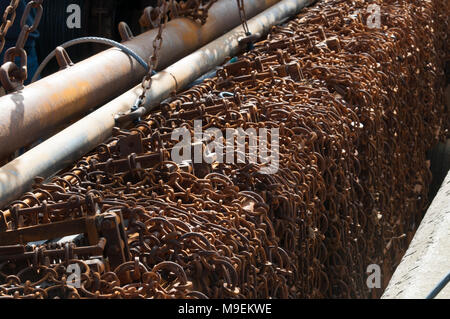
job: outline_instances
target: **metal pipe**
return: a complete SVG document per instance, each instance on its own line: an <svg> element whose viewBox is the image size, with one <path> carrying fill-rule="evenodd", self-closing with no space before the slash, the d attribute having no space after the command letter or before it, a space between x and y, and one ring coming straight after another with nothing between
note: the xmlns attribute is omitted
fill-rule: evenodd
<svg viewBox="0 0 450 319"><path fill-rule="evenodd" d="M137 86L87 116L3 167L0 170L0 207L4 206L28 190L33 180L37 176L47 177L68 166L111 136L112 130L115 125L115 116L120 113L128 111L140 93L140 86ZM223 63L227 56L232 56L239 52L238 38L243 35L243 27L238 27L171 66L153 77L153 84L145 103L147 110L169 96L171 92L178 91L214 67ZM314 0L283 0L249 21L250 30L254 33L266 34L272 26L284 18L293 16L306 6L316 1Z"/></svg>
<svg viewBox="0 0 450 319"><path fill-rule="evenodd" d="M136 85L146 72L132 57L117 49L109 49L64 70L51 75L26 87L21 91L0 98L0 159L3 159L21 147L31 144L41 137L46 137L63 124L75 120L88 110L103 104ZM162 46L159 67L164 68L211 41L240 24L239 10L235 1L221 0L213 5L208 14L208 20L203 26L187 18L174 19L168 23L163 34L164 42ZM152 42L158 30L151 30L123 43L141 57L145 58L151 55L153 51ZM246 0L246 9L251 18L280 0Z"/></svg>

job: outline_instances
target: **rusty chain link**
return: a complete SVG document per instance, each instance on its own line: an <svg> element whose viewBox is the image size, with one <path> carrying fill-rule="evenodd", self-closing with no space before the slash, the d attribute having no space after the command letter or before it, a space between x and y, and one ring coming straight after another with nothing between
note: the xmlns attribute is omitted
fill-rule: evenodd
<svg viewBox="0 0 450 319"><path fill-rule="evenodd" d="M285 25L274 27L266 40L255 44L255 48L219 70L216 76L162 103L159 109L127 129L115 128L112 137L82 159L71 169L47 181L36 179L33 189L0 213L0 230L5 236L31 228L97 218L98 231L86 231L87 235L68 244L47 244L30 247L20 242L13 246L0 243L0 298L378 298L382 290L369 290L366 285L366 267L372 263L382 266L384 286L406 250L428 204L427 192L431 177L424 154L431 144L448 135L448 124L443 119L443 68L449 12L444 0L422 1L385 1L381 4L383 29L367 28L365 10L369 1L327 0L307 9ZM223 132L230 128L276 128L280 130L279 151L279 171L272 175L260 174L262 164L174 162L170 154L176 143L170 138L174 130L183 126L194 136L194 120L202 119L203 130L214 127ZM75 263L82 269L79 288L68 283L67 268ZM111 233L122 217L126 222L124 242ZM207 140L192 141L192 147L206 147ZM122 246L130 256L117 257Z"/></svg>
<svg viewBox="0 0 450 319"><path fill-rule="evenodd" d="M9 29L14 23L16 15L16 10L19 4L19 0L11 0L10 4L11 5L7 6L2 18L2 23L0 26L0 53L2 52L6 41L6 36Z"/></svg>
<svg viewBox="0 0 450 319"><path fill-rule="evenodd" d="M28 77L27 66L27 54L24 48L29 36L29 34L37 30L43 13L43 8L42 6L43 0L33 0L28 2L21 18L20 25L21 31L14 47L9 48L5 53L3 64L0 69L0 80L6 92L12 92L16 91L22 87L24 82ZM32 26L28 26L26 23L32 9L36 9L36 14L34 18ZM16 64L15 60L18 56L20 59L20 67Z"/></svg>
<svg viewBox="0 0 450 319"><path fill-rule="evenodd" d="M149 68L147 73L144 77L141 84L142 92L138 99L136 104L136 108L141 107L145 100L147 92L151 89L152 81L152 77L155 70L156 70L159 58L159 53L161 49L163 43L163 39L162 34L166 24L168 20L168 9L169 5L167 1L164 1L161 6L156 9L157 13L155 29L156 27L159 31L153 41L153 51L152 55L149 60L148 64Z"/></svg>
<svg viewBox="0 0 450 319"><path fill-rule="evenodd" d="M237 1L237 5L239 10L239 14L242 24L246 36L252 35L249 29L247 21L247 17L245 9L245 5L244 0L235 0Z"/></svg>
<svg viewBox="0 0 450 319"><path fill-rule="evenodd" d="M194 21L204 24L206 23L208 16L208 12L212 5L219 0L190 0L184 1L166 0L168 7L168 13L170 18L173 19L179 17L184 17L192 19ZM162 1L159 1L159 4L156 8L150 7L145 8L143 13L139 21L141 26L146 29L156 28L157 16L158 16L157 11L162 5Z"/></svg>

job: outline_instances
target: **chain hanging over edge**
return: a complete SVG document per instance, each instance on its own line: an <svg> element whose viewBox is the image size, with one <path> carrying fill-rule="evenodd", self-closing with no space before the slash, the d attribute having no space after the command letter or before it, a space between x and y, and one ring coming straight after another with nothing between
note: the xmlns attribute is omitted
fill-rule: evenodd
<svg viewBox="0 0 450 319"><path fill-rule="evenodd" d="M29 36L29 34L37 30L43 13L43 8L42 6L43 0L35 0L28 2L26 6L20 22L21 31L14 47L9 48L5 53L4 62L0 69L0 80L2 85L8 94L9 93L14 92L22 88L24 81L28 78L27 61L27 54L24 48ZM26 23L27 19L30 15L32 9L36 9L36 13L32 26L28 26ZM16 57L20 57L20 67L15 62Z"/></svg>
<svg viewBox="0 0 450 319"><path fill-rule="evenodd" d="M16 10L19 4L19 0L11 0L10 5L8 6L3 14L2 23L0 26L0 53L3 51L6 40L6 36L9 29L14 23L16 15Z"/></svg>

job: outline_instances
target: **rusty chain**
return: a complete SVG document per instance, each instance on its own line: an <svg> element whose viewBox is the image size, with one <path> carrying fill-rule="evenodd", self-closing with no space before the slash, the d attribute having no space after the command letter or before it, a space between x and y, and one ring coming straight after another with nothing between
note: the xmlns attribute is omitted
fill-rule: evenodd
<svg viewBox="0 0 450 319"><path fill-rule="evenodd" d="M142 18L140 20L141 25L148 28L158 29L158 33L153 41L153 51L152 55L149 59L149 70L142 80L141 87L142 91L131 111L133 112L140 108L145 101L146 96L152 85L152 77L154 74L158 65L159 55L163 42L162 33L169 19L169 15L171 18L182 17L188 17L194 20L194 21L199 20L202 24L206 23L208 12L211 6L219 0L190 0L177 2L173 0L168 1L160 0L157 7L147 7L144 11ZM127 116L123 116L117 119L119 121L126 121Z"/></svg>
<svg viewBox="0 0 450 319"><path fill-rule="evenodd" d="M246 36L252 35L249 29L247 21L247 17L245 9L245 5L244 0L235 0L237 1L237 5L239 10L239 14L242 24Z"/></svg>
<svg viewBox="0 0 450 319"><path fill-rule="evenodd" d="M159 30L153 41L153 51L152 55L149 59L148 65L149 67L147 74L144 77L141 84L142 92L138 99L136 105L136 109L140 107L144 103L146 96L147 92L151 89L152 82L152 78L153 74L157 67L159 55L163 42L162 34L165 26L168 20L168 2L164 1L161 6L156 9L156 15L157 15L155 28Z"/></svg>
<svg viewBox="0 0 450 319"><path fill-rule="evenodd" d="M382 29L368 29L364 11L370 1L320 1L285 25L274 28L266 40L256 43L255 49L240 56L237 62L224 66L216 76L161 104L160 109L127 129L115 129L111 138L83 158L73 168L46 182L38 178L32 190L0 213L0 231L12 232L27 227L40 227L92 215L119 214L127 221L125 229L130 258L118 264L113 263L109 252L98 258L104 236L87 244L85 239L66 245L16 246L0 247L0 298L357 298L378 297L381 291L367 289L365 278L367 265L378 264L382 267L384 286L406 250L427 205L427 192L431 176L424 156L430 145L448 134L448 123L443 122L443 61L449 12L444 0L399 2L385 1L382 5ZM194 134L194 120L203 119L203 129L214 127L224 131L229 128L279 128L280 170L272 175L259 174L260 164L194 163L175 163L170 156L176 142L170 138L175 128L183 127ZM81 266L80 286L76 288L67 282L67 267L72 264Z"/></svg>
<svg viewBox="0 0 450 319"><path fill-rule="evenodd" d="M168 13L170 18L173 19L179 17L184 17L192 19L194 21L204 24L206 23L208 16L208 12L212 5L219 0L190 0L184 1L166 0L168 7ZM156 27L157 16L158 16L157 10L162 6L161 0L156 8L150 7L145 8L143 13L139 21L141 26L146 29L151 29Z"/></svg>
<svg viewBox="0 0 450 319"><path fill-rule="evenodd" d="M36 31L39 25L43 12L43 8L42 6L43 0L33 0L28 2L26 6L20 22L21 31L14 47L9 48L5 53L3 64L0 69L0 79L3 87L5 88L6 92L12 92L16 91L22 87L24 82L28 77L27 66L27 54L24 48L30 33ZM36 14L34 18L32 26L28 26L26 23L32 9L36 9ZM20 66L16 65L15 58L20 57Z"/></svg>
<svg viewBox="0 0 450 319"><path fill-rule="evenodd" d="M19 0L11 0L10 4L11 5L7 6L2 18L2 23L0 26L0 53L2 52L6 41L6 36L9 29L14 23L16 15L16 10L19 4Z"/></svg>

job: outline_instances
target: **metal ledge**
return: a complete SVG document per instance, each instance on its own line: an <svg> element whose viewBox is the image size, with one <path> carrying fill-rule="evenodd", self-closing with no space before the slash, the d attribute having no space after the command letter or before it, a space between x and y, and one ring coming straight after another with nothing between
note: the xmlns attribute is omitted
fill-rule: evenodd
<svg viewBox="0 0 450 319"><path fill-rule="evenodd" d="M450 271L450 172L449 172L437 195L433 201L425 216L400 264L396 270L382 297L384 299L424 299ZM436 299L441 298L450 299L450 285L448 285L437 295Z"/></svg>

